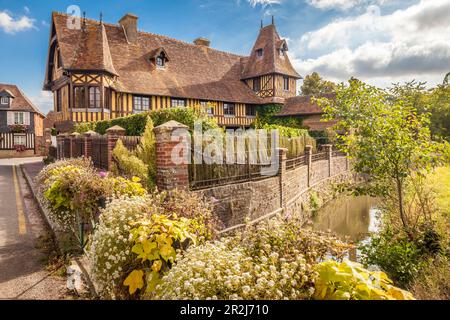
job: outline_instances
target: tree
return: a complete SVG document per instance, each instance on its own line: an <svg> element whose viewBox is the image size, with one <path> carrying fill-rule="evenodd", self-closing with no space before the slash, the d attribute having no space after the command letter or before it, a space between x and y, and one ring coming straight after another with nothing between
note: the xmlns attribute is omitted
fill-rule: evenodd
<svg viewBox="0 0 450 320"><path fill-rule="evenodd" d="M429 125L432 138L436 140L443 139L450 141L450 86L448 83L448 74L445 78L442 84L428 90L425 87L426 82L419 82L413 81L402 84L394 84L388 91L392 99L406 100L412 107L416 109L419 114L429 114L430 121Z"/></svg>
<svg viewBox="0 0 450 320"><path fill-rule="evenodd" d="M317 72L313 72L311 75L307 75L304 80L301 89L303 95L308 95L317 96L322 94L333 93L336 87L336 84L330 81L323 80Z"/></svg>
<svg viewBox="0 0 450 320"><path fill-rule="evenodd" d="M419 114L411 99L407 97L402 99L400 94L393 98L391 93L365 84L359 80L351 79L348 86L341 84L336 88L336 95L335 99L318 98L318 102L324 110L326 120L338 119L337 128L338 132L346 132L338 137L343 142L339 147L342 151L347 152L354 161L354 171L369 176L382 195L396 194L398 201L398 210L402 224L405 230L409 235L408 222L404 208L404 190L406 181L414 174L421 174L437 165L442 157L443 151L442 144L432 141L430 135L428 114Z"/></svg>

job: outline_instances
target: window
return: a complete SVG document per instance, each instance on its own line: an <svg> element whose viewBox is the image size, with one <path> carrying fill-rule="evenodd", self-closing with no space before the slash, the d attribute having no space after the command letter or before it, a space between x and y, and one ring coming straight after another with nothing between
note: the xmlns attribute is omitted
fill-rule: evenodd
<svg viewBox="0 0 450 320"><path fill-rule="evenodd" d="M215 115L214 114L214 106L210 105L208 102L204 101L200 101L200 105L202 108L203 111L204 109L209 116Z"/></svg>
<svg viewBox="0 0 450 320"><path fill-rule="evenodd" d="M283 88L285 91L289 91L290 89L290 85L289 81L290 83L289 79L290 81L289 77L285 76L284 78L283 76Z"/></svg>
<svg viewBox="0 0 450 320"><path fill-rule="evenodd" d="M255 92L259 92L261 89L261 78L255 78L253 81L253 89Z"/></svg>
<svg viewBox="0 0 450 320"><path fill-rule="evenodd" d="M161 52L156 58L156 66L159 68L164 68L165 66L166 57L164 53L165 52Z"/></svg>
<svg viewBox="0 0 450 320"><path fill-rule="evenodd" d="M14 134L13 139L13 144L16 145L26 145L26 135L22 135Z"/></svg>
<svg viewBox="0 0 450 320"><path fill-rule="evenodd" d="M133 99L133 107L134 111L140 112L147 111L150 109L150 98L145 96L134 96Z"/></svg>
<svg viewBox="0 0 450 320"><path fill-rule="evenodd" d="M246 105L246 116L251 117L255 117L256 115L256 105Z"/></svg>
<svg viewBox="0 0 450 320"><path fill-rule="evenodd" d="M21 124L21 125L25 124L24 117L24 113L22 112L14 112L14 124Z"/></svg>
<svg viewBox="0 0 450 320"><path fill-rule="evenodd" d="M263 56L263 49L257 49L256 52L257 57L259 58Z"/></svg>
<svg viewBox="0 0 450 320"><path fill-rule="evenodd" d="M104 107L106 109L111 109L112 93L111 89L109 88L105 88L105 95L104 100L105 98Z"/></svg>
<svg viewBox="0 0 450 320"><path fill-rule="evenodd" d="M62 98L61 89L57 89L59 90L56 90L56 111L58 112L62 111Z"/></svg>
<svg viewBox="0 0 450 320"><path fill-rule="evenodd" d="M185 107L186 105L186 101L183 99L173 99L175 98L171 99L171 107Z"/></svg>
<svg viewBox="0 0 450 320"><path fill-rule="evenodd" d="M0 102L1 105L9 105L9 97L1 97Z"/></svg>
<svg viewBox="0 0 450 320"><path fill-rule="evenodd" d="M235 114L235 106L234 104L226 103L224 105L224 115L227 116L234 116Z"/></svg>
<svg viewBox="0 0 450 320"><path fill-rule="evenodd" d="M100 88L98 87L89 87L89 108L100 108Z"/></svg>
<svg viewBox="0 0 450 320"><path fill-rule="evenodd" d="M57 69L58 69L62 67L61 58L61 54L60 50L57 50L56 59Z"/></svg>
<svg viewBox="0 0 450 320"><path fill-rule="evenodd" d="M286 51L282 48L280 49L279 50L279 56L282 58L284 58L284 51Z"/></svg>
<svg viewBox="0 0 450 320"><path fill-rule="evenodd" d="M84 108L86 107L85 102L85 88L83 87L74 87L74 108Z"/></svg>

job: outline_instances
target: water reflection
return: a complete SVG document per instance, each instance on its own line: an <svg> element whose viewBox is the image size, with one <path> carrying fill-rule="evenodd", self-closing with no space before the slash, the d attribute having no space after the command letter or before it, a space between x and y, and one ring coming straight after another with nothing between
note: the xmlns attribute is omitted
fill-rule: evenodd
<svg viewBox="0 0 450 320"><path fill-rule="evenodd" d="M330 202L316 213L318 214L313 219L313 228L317 230L326 231L330 231L339 236L345 237L352 242L357 243L365 243L371 239L368 236L369 232L377 232L379 227L379 211L376 207L377 199L367 196L354 197L348 196L344 196ZM349 258L355 262L360 254L356 248L349 252Z"/></svg>

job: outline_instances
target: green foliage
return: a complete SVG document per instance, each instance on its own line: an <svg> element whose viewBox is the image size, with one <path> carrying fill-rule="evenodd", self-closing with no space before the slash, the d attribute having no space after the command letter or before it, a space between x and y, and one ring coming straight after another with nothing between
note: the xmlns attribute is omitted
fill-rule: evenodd
<svg viewBox="0 0 450 320"><path fill-rule="evenodd" d="M133 136L139 136L144 133L148 115L152 119L154 126L158 126L170 120L174 120L188 126L192 131L196 120L202 121L204 131L205 130L218 127L215 121L202 113L198 112L192 108L168 108L166 109L152 110L152 111L114 119L94 122L76 124L75 131L81 133L92 130L101 134L105 134L107 129L113 126L118 125L126 130L126 135Z"/></svg>
<svg viewBox="0 0 450 320"><path fill-rule="evenodd" d="M444 81L444 83L431 89L426 89L425 83L412 81L404 84L395 84L388 91L392 98L396 100L405 100L416 109L419 114L427 114L430 120L429 125L431 136L435 139L445 139L450 142L450 85Z"/></svg>
<svg viewBox="0 0 450 320"><path fill-rule="evenodd" d="M154 182L156 178L156 143L155 136L153 131L154 127L151 117L148 117L146 127L136 151L136 155L142 162L148 166L148 181L153 184L148 186L151 188L155 187L154 186Z"/></svg>
<svg viewBox="0 0 450 320"><path fill-rule="evenodd" d="M382 272L378 271L371 272L365 269L359 264L353 262L347 261L339 263L332 260L328 260L317 265L315 269L318 273L318 277L315 281L315 290L314 299L321 300L414 300L413 296L408 292L396 287L392 285L392 281Z"/></svg>
<svg viewBox="0 0 450 320"><path fill-rule="evenodd" d="M118 140L115 147L113 151L113 156L115 161L115 165L112 170L116 175L122 175L128 178L136 177L140 178L145 186L149 185L149 166L147 165L124 146L121 140Z"/></svg>
<svg viewBox="0 0 450 320"><path fill-rule="evenodd" d="M420 248L416 242L410 240L405 234L399 235L388 229L377 235L373 235L369 244L361 246L362 256L362 261L366 266L377 265L391 277L395 282L404 287L408 285L417 275L423 263L422 254Z"/></svg>
<svg viewBox="0 0 450 320"><path fill-rule="evenodd" d="M384 91L352 79L346 87L343 83L337 87L335 99L319 99L318 102L325 111L327 120L339 119L336 130L345 133L338 137L342 143L338 146L342 151L346 152L354 159L353 166L354 170L360 173L368 175L374 182L382 186L391 193L398 195L398 209L404 228L408 227L404 207L404 188L406 180L415 172L421 173L439 164L444 150L442 145L432 141L428 127L429 120L426 114L419 114L409 99L392 99L391 95Z"/></svg>
<svg viewBox="0 0 450 320"><path fill-rule="evenodd" d="M431 259L427 261L420 274L415 278L411 284L410 289L416 298L422 300L450 300L450 262L448 258L443 256L440 256L435 259Z"/></svg>
<svg viewBox="0 0 450 320"><path fill-rule="evenodd" d="M286 137L291 138L308 136L308 131L305 129L301 129L274 124L266 124L261 127L261 128L269 131L272 130L278 130L281 137Z"/></svg>
<svg viewBox="0 0 450 320"><path fill-rule="evenodd" d="M177 255L176 248L181 246L181 244L187 240L195 241L195 237L188 232L189 219L183 218L176 220L176 215L171 219L163 215L154 214L149 218L132 223L137 226L131 230L130 233L133 246L131 251L137 255L136 259L140 259L140 269L134 270L130 273L124 281L124 285L129 287L129 294L133 295L137 289L141 289L148 294L153 292L156 286L160 281L160 275L169 269L171 265L175 262Z"/></svg>
<svg viewBox="0 0 450 320"><path fill-rule="evenodd" d="M257 116L255 122L255 128L260 129L258 128L263 128L264 125L270 125L270 124L293 128L302 129L302 120L298 118L294 117L274 117L282 110L282 105L276 104L269 104L258 109Z"/></svg>
<svg viewBox="0 0 450 320"><path fill-rule="evenodd" d="M310 75L306 75L303 81L303 84L301 88L302 94L306 96L310 95L317 96L323 94L333 93L336 89L336 84L330 81L323 80L317 72L314 72Z"/></svg>

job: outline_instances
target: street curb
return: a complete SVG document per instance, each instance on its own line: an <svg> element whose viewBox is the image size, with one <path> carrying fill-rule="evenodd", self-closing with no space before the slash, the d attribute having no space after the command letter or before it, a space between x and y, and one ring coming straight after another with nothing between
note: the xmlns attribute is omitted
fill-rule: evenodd
<svg viewBox="0 0 450 320"><path fill-rule="evenodd" d="M45 209L42 206L37 196L35 191L33 182L31 178L27 172L23 164L20 165L22 173L36 203L41 216L42 217L47 228L51 235L54 245L57 251L60 256L62 252L55 230L53 228ZM74 263L79 267L89 288L90 293L94 297L98 297L96 289L89 272L89 268L86 267L83 257L75 257L71 259L71 264Z"/></svg>

